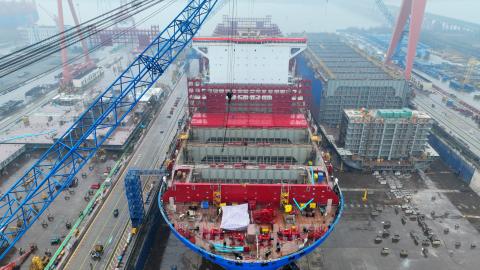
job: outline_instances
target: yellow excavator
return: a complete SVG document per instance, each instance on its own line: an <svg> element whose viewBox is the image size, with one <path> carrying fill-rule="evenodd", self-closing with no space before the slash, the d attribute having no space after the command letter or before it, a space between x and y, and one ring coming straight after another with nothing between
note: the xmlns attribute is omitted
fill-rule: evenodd
<svg viewBox="0 0 480 270"><path fill-rule="evenodd" d="M34 256L32 259L31 263L30 270L43 270L50 260L51 257L47 255L46 255L42 257L40 256Z"/></svg>

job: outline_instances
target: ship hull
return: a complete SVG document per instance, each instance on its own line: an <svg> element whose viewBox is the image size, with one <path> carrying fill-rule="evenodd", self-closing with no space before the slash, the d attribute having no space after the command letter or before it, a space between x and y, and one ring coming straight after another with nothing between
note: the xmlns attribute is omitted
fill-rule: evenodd
<svg viewBox="0 0 480 270"><path fill-rule="evenodd" d="M159 209L163 218L168 225L173 234L187 247L207 260L224 268L230 270L254 269L271 270L275 270L292 263L298 260L302 257L312 252L322 244L328 237L334 229L343 212L343 195L340 190L338 190L339 200L339 205L336 212L334 221L329 226L325 234L310 245L296 252L274 260L264 261L266 260L256 261L235 261L207 251L197 246L179 233L169 219L164 207L162 199L163 192L167 189L164 182L158 197L158 203Z"/></svg>

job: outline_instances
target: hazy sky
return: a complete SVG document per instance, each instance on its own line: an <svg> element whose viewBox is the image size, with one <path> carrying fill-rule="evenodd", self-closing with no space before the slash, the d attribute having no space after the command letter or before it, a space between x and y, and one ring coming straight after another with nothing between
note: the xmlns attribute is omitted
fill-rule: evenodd
<svg viewBox="0 0 480 270"><path fill-rule="evenodd" d="M454 18L468 21L480 24L480 0L427 0L427 6L426 8L427 12ZM383 0L386 4L399 6L402 2L399 0Z"/></svg>
<svg viewBox="0 0 480 270"><path fill-rule="evenodd" d="M383 20L375 5L375 0L236 0L237 4L234 14L239 17L272 15L273 21L279 25L283 32L318 31L332 31L352 26L369 27L381 24ZM427 12L448 16L473 22L480 23L480 0L427 0ZM84 21L119 5L120 0L74 0L80 19ZM185 4L188 0L178 0L153 19L149 20L145 25L157 24L163 26L170 21L173 17ZM39 24L53 25L53 21L47 14L44 9L51 14L57 14L57 0L36 0L43 8L39 8L40 19ZM213 27L220 19L222 14L231 14L232 0L219 0L226 2L223 6L204 28L204 32L209 33ZM66 1L64 1L65 24L73 24ZM384 0L387 5L400 5L401 0ZM165 0L165 4L172 1Z"/></svg>

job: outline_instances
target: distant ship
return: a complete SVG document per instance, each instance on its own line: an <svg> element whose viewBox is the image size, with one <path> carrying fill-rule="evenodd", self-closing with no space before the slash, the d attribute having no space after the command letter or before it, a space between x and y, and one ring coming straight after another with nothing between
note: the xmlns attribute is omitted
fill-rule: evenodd
<svg viewBox="0 0 480 270"><path fill-rule="evenodd" d="M342 213L343 199L337 180L333 176L333 167L320 148L320 137L309 111L309 104L311 100L311 82L295 76L295 56L306 48L306 39L301 37L282 37L276 25L271 23L269 16L265 19L232 19L225 17L224 22L217 27L213 37L194 38L193 47L200 56L199 64L200 76L188 79L188 98L189 116L185 130L173 144L176 150L167 163L168 178L164 178L159 199L160 212L176 237L188 247L206 259L227 269L277 269L293 262L313 251L329 236Z"/></svg>
<svg viewBox="0 0 480 270"><path fill-rule="evenodd" d="M0 29L11 30L15 29L19 27L29 27L34 25L39 19L36 3L35 1L8 1L0 0Z"/></svg>

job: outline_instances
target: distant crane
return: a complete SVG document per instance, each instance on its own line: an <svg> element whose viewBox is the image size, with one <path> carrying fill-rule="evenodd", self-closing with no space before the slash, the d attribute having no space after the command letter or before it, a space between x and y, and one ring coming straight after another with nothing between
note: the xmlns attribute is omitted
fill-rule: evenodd
<svg viewBox="0 0 480 270"><path fill-rule="evenodd" d="M57 20L57 24L60 34L61 41L60 45L62 49L61 48L62 70L62 78L61 85L63 88L67 87L71 84L72 78L72 71L68 64L68 57L65 40L64 30L64 22L63 5L62 0L57 0L57 7L58 11ZM75 27L77 28L77 32L80 38L84 56L85 56L85 63L79 68L82 69L94 66L94 64L90 58L87 45L79 26L80 23L76 13L75 8L73 4L73 0L68 0L69 8L75 23Z"/></svg>
<svg viewBox="0 0 480 270"><path fill-rule="evenodd" d="M464 84L468 84L470 81L472 73L476 66L480 64L480 61L479 61L472 57L473 58L470 58L467 64L467 68L464 76L464 80L463 82Z"/></svg>
<svg viewBox="0 0 480 270"><path fill-rule="evenodd" d="M218 0L191 0L166 28L157 35L152 41L106 90L100 94L92 104L84 111L70 128L61 136L52 145L0 198L0 247L5 247L0 256L0 260L4 257L48 207L58 195L74 181L75 176L116 129L127 114L131 112L138 102L190 42L193 37L198 31L214 8Z"/></svg>
<svg viewBox="0 0 480 270"><path fill-rule="evenodd" d="M388 8L383 1L384 0L375 0L377 7L380 11L384 17L387 23L392 27L395 25L395 21L394 17L391 13Z"/></svg>
<svg viewBox="0 0 480 270"><path fill-rule="evenodd" d="M422 24L427 0L403 0L391 40L385 59L385 63L389 63L399 44L404 29L409 20L409 23L408 41L404 76L406 80L410 80L414 59L416 55L416 48L420 37L421 27Z"/></svg>
<svg viewBox="0 0 480 270"><path fill-rule="evenodd" d="M395 25L395 19L394 17L388 8L383 1L384 0L375 0L377 7L383 15L389 26L393 28ZM394 53L392 56L398 56L401 49L401 46L403 41L406 36L408 36L409 20L407 20L400 37Z"/></svg>

